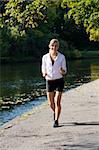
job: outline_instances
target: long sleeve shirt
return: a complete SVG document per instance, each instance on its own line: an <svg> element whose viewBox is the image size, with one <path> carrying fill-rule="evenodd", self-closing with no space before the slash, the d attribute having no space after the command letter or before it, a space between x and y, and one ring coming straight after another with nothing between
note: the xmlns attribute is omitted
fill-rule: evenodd
<svg viewBox="0 0 99 150"><path fill-rule="evenodd" d="M60 72L61 67L65 72L66 74L67 70L66 65L66 60L64 55L59 52L58 53L58 54L54 61L54 64L52 64L52 59L51 61L50 53L45 54L42 58L42 73L45 74L46 72L47 75L45 77L46 80L53 80L62 78L63 76Z"/></svg>

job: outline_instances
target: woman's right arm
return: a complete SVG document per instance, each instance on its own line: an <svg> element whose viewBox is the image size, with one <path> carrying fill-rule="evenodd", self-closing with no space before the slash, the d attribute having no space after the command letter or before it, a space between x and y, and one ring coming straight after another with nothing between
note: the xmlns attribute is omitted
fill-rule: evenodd
<svg viewBox="0 0 99 150"><path fill-rule="evenodd" d="M47 74L46 69L46 65L45 56L43 56L42 59L42 74L44 78Z"/></svg>

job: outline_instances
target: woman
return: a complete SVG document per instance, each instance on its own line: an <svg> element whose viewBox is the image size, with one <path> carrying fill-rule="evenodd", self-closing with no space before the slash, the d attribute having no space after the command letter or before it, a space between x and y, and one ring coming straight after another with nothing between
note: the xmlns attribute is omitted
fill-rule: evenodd
<svg viewBox="0 0 99 150"><path fill-rule="evenodd" d="M46 80L46 84L47 96L49 103L50 106L54 113L54 123L53 127L58 127L59 125L59 119L61 111L61 99L64 86L64 81L63 77L66 73L67 71L66 67L66 63L65 56L61 53L58 51L59 47L59 41L56 39L52 39L49 44L49 53L45 54L42 58L42 72L43 76Z"/></svg>

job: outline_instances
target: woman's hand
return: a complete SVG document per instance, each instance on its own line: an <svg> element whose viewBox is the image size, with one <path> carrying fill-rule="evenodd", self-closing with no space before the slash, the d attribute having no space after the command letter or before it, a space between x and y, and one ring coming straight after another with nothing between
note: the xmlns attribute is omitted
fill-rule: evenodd
<svg viewBox="0 0 99 150"><path fill-rule="evenodd" d="M45 73L47 72L43 73L43 77L46 77L47 73Z"/></svg>
<svg viewBox="0 0 99 150"><path fill-rule="evenodd" d="M65 75L65 71L66 70L62 69L62 66L60 69L60 73L63 75Z"/></svg>

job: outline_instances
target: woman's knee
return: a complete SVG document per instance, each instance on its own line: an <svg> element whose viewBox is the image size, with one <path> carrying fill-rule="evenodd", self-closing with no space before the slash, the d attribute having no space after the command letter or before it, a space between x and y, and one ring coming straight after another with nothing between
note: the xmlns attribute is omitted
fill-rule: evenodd
<svg viewBox="0 0 99 150"><path fill-rule="evenodd" d="M59 107L61 107L61 96L57 96L59 97L56 97L55 104Z"/></svg>
<svg viewBox="0 0 99 150"><path fill-rule="evenodd" d="M56 103L54 103L58 106L56 107L61 107L61 102L60 101L56 101Z"/></svg>
<svg viewBox="0 0 99 150"><path fill-rule="evenodd" d="M52 107L50 108L55 107L55 103L50 101L49 102L49 106Z"/></svg>

